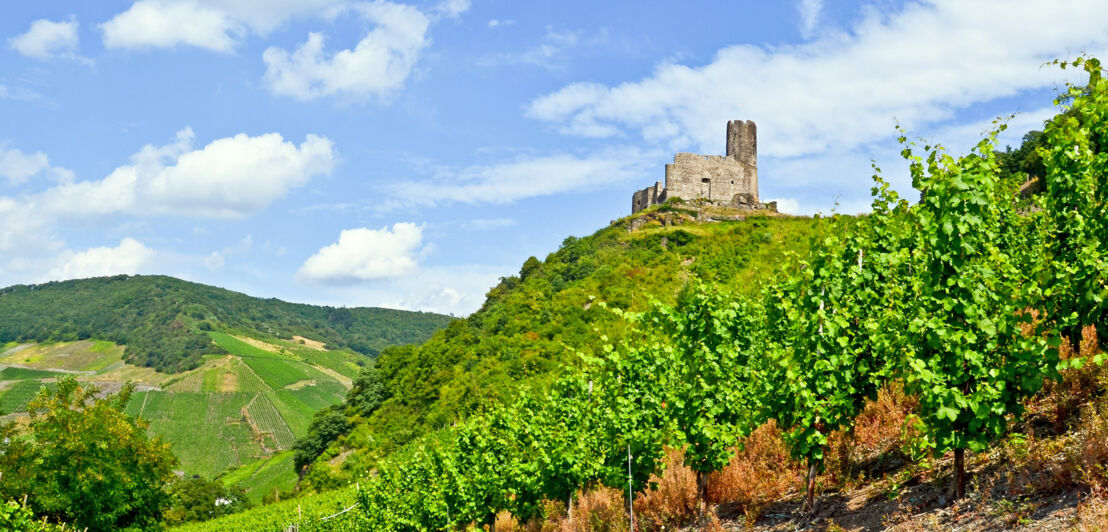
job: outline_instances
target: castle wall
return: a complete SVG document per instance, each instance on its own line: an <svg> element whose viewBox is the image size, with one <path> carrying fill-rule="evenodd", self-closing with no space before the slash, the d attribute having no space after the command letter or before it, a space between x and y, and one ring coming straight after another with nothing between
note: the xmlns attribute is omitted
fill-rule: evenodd
<svg viewBox="0 0 1108 532"><path fill-rule="evenodd" d="M664 202L664 191L660 182L656 182L654 185L633 193L632 210L632 214L650 206Z"/></svg>
<svg viewBox="0 0 1108 532"><path fill-rule="evenodd" d="M735 158L723 156L707 156L689 153L677 153L674 158L674 162L665 166L665 189L668 197L680 197L688 200L702 198L726 204L735 202L750 203L757 203L758 199L755 169ZM738 194L744 196L737 199Z"/></svg>

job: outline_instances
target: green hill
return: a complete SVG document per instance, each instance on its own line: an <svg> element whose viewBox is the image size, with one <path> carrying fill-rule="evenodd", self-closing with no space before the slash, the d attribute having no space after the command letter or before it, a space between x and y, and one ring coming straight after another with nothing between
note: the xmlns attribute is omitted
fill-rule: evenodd
<svg viewBox="0 0 1108 532"><path fill-rule="evenodd" d="M127 346L124 359L135 365L149 367L165 372L178 372L197 368L202 362L201 355L225 352L214 348L205 332L212 330L242 330L287 340L300 336L322 342L330 349L347 349L373 357L387 346L426 341L432 332L446 325L452 318L438 314L375 308L340 308L290 303L274 299L257 298L223 289L163 276L116 276L31 285L18 285L0 289L0 345L11 342L68 342L91 339L104 340Z"/></svg>
<svg viewBox="0 0 1108 532"><path fill-rule="evenodd" d="M450 425L483 405L499 402L515 393L520 386L547 384L565 364L575 364L575 350L586 351L601 343L601 334L613 339L621 334L622 321L604 307L642 310L651 298L671 302L690 278L698 277L741 292L756 290L775 270L785 252L805 252L817 226L811 218L782 216L775 213L752 213L671 203L620 220L588 237L570 237L543 261L529 257L518 276L505 277L489 291L481 309L465 319L456 320L425 343L385 349L378 358L375 373L384 401L370 413L358 412L350 417L353 427L317 459L305 481L317 490L340 485L367 471L377 459L416 437ZM706 224L696 221L714 217L723 220Z"/></svg>

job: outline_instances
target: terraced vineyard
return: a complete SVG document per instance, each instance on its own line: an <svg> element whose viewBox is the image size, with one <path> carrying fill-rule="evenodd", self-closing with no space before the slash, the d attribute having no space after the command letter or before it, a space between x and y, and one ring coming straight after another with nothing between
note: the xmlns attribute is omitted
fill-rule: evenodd
<svg viewBox="0 0 1108 532"><path fill-rule="evenodd" d="M297 436L304 434L315 410L341 402L359 371L363 356L343 351L328 351L291 341L259 339L210 331L213 342L229 353L225 355L206 355L199 368L172 376L124 363L122 347L106 342L83 341L75 343L6 345L0 351L0 414L22 415L27 403L44 384L48 386L63 374L77 374L82 381L93 383L105 390L115 390L130 380L137 388L126 411L149 422L151 432L170 442L184 472L212 478L221 476L225 483L242 485L252 499L259 500L266 493L289 488L296 482L290 450Z"/></svg>
<svg viewBox="0 0 1108 532"><path fill-rule="evenodd" d="M263 437L262 445L274 449L289 449L294 442L295 437L289 427L276 408L268 393L258 393L243 410L245 417L255 433ZM263 439L268 436L269 444Z"/></svg>

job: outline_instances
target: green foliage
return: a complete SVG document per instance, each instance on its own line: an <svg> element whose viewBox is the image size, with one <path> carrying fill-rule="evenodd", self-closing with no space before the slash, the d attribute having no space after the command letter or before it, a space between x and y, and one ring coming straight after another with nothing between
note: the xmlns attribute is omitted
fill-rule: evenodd
<svg viewBox="0 0 1108 532"><path fill-rule="evenodd" d="M969 449L978 452L1006 431L1011 417L1021 414L1024 398L1036 392L1055 368L1058 351L1048 350L1044 337L1024 334L1021 327L1031 322L1029 309L1034 308L1041 295L1037 283L1018 266L1013 245L1019 241L1018 233L1029 231L1015 211L1015 183L1002 179L994 157L995 132L982 141L972 154L954 159L937 148L926 147L926 158L914 155L909 144L904 149L915 187L921 191L921 200L913 211L914 279L909 314L907 359L902 369L909 392L919 396L922 445L936 453Z"/></svg>
<svg viewBox="0 0 1108 532"><path fill-rule="evenodd" d="M856 222L839 216L821 222L823 228L807 260L797 260L787 269L782 280L767 291L764 301L767 316L769 369L762 404L766 417L776 420L794 457L823 468L824 449L831 431L850 427L868 399L872 399L900 357L901 333L904 328L904 301L907 257L905 245L907 205L880 178L875 178L873 212Z"/></svg>
<svg viewBox="0 0 1108 532"><path fill-rule="evenodd" d="M357 512L353 511L325 520L324 519L348 508L357 502L354 486L329 492L255 507L243 512L233 514L203 522L188 523L171 529L180 532L215 532L236 531L285 532L291 525L296 525L296 529L303 532L320 531L355 531L372 530L359 521Z"/></svg>
<svg viewBox="0 0 1108 532"><path fill-rule="evenodd" d="M73 377L60 379L56 392L42 391L29 405L30 419L25 437L10 426L6 427L0 455L0 470L5 481L0 487L0 496L11 498L33 493L30 505L37 516L44 516L94 530L112 530L130 527L146 528L156 526L169 499L165 486L172 477L172 469L176 464L167 444L156 438L148 439L144 424L123 414L123 410L129 399L133 387L128 386L118 393L98 398L96 387L79 385Z"/></svg>
<svg viewBox="0 0 1108 532"><path fill-rule="evenodd" d="M245 493L241 488L228 487L217 481L208 481L198 476L187 479L179 480L172 483L169 489L173 501L165 515L165 524L172 525L197 521L204 521L244 510L250 506Z"/></svg>
<svg viewBox="0 0 1108 532"><path fill-rule="evenodd" d="M1108 263L1103 258L1104 246L1108 239L1108 80L1103 77L1100 62L1093 58L1079 58L1059 65L1085 69L1089 76L1086 86L1070 85L1056 103L1069 102L1069 108L1048 121L1044 129L1045 145L1038 150L1046 169L1047 187L1042 201L1048 223L1044 225L1046 247L1044 292L1047 304L1046 315L1071 341L1079 340L1082 325L1094 324L1101 339L1108 335Z"/></svg>
<svg viewBox="0 0 1108 532"><path fill-rule="evenodd" d="M33 511L26 503L26 498L21 502L10 500L0 505L0 530L15 532L62 532L68 529L65 525L54 525L35 518Z"/></svg>
<svg viewBox="0 0 1108 532"><path fill-rule="evenodd" d="M346 406L353 410L352 414L363 416L368 416L378 409L387 397L387 390L375 364L371 364L362 369L361 373L353 380L352 387L346 397Z"/></svg>
<svg viewBox="0 0 1108 532"><path fill-rule="evenodd" d="M1009 175L1022 182L1029 178L1046 178L1046 169L1040 150L1046 145L1046 138L1043 131L1031 131L1022 136L1020 147L1014 150L1009 146L1003 151L997 151L995 155L998 167L1002 173Z"/></svg>
<svg viewBox="0 0 1108 532"><path fill-rule="evenodd" d="M338 409L327 408L317 411L313 416L306 435L296 441L293 447L295 451L294 465L297 471L301 470L322 453L334 441L340 436L348 432L351 427L346 417Z"/></svg>
<svg viewBox="0 0 1108 532"><path fill-rule="evenodd" d="M613 360L622 367L617 379L624 395L618 399L612 411L627 415L626 404L648 409L658 401L661 426L672 429L676 437L675 444L685 449L685 463L697 473L701 491L705 489L704 474L719 470L729 462L734 443L755 428L757 421L758 391L755 384L763 378L757 371L763 345L761 308L757 305L702 283L682 290L675 307L655 303L644 315L635 317L637 328L644 336L634 335L628 341L629 345L612 352L617 358L624 353L632 353L630 363ZM647 373L640 370L645 367L652 368ZM655 455L661 450L656 448L650 454Z"/></svg>
<svg viewBox="0 0 1108 532"><path fill-rule="evenodd" d="M126 359L133 364L152 367L161 371L182 371L198 367L204 354L221 352L204 333L210 330L247 330L281 338L299 335L325 342L331 349L346 348L367 355L376 355L387 346L423 341L435 330L445 325L451 318L437 314L374 308L339 308L287 303L278 300L255 298L229 291L162 276L117 276L31 285L18 285L0 289L0 343L72 341L94 338L127 345Z"/></svg>

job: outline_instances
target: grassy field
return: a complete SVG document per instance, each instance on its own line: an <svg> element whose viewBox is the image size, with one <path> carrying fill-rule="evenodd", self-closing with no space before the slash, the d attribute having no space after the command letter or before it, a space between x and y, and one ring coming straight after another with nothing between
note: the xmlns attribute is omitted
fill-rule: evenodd
<svg viewBox="0 0 1108 532"><path fill-rule="evenodd" d="M44 383L39 381L27 380L21 380L10 384L8 388L0 392L0 414L6 414L24 411L27 402L36 395Z"/></svg>
<svg viewBox="0 0 1108 532"><path fill-rule="evenodd" d="M285 491L295 485L297 478L294 468L292 451L284 451L274 455L268 459L256 461L233 471L221 477L220 480L227 486L243 486L249 499L255 504L261 501L263 497L274 492L274 490Z"/></svg>

